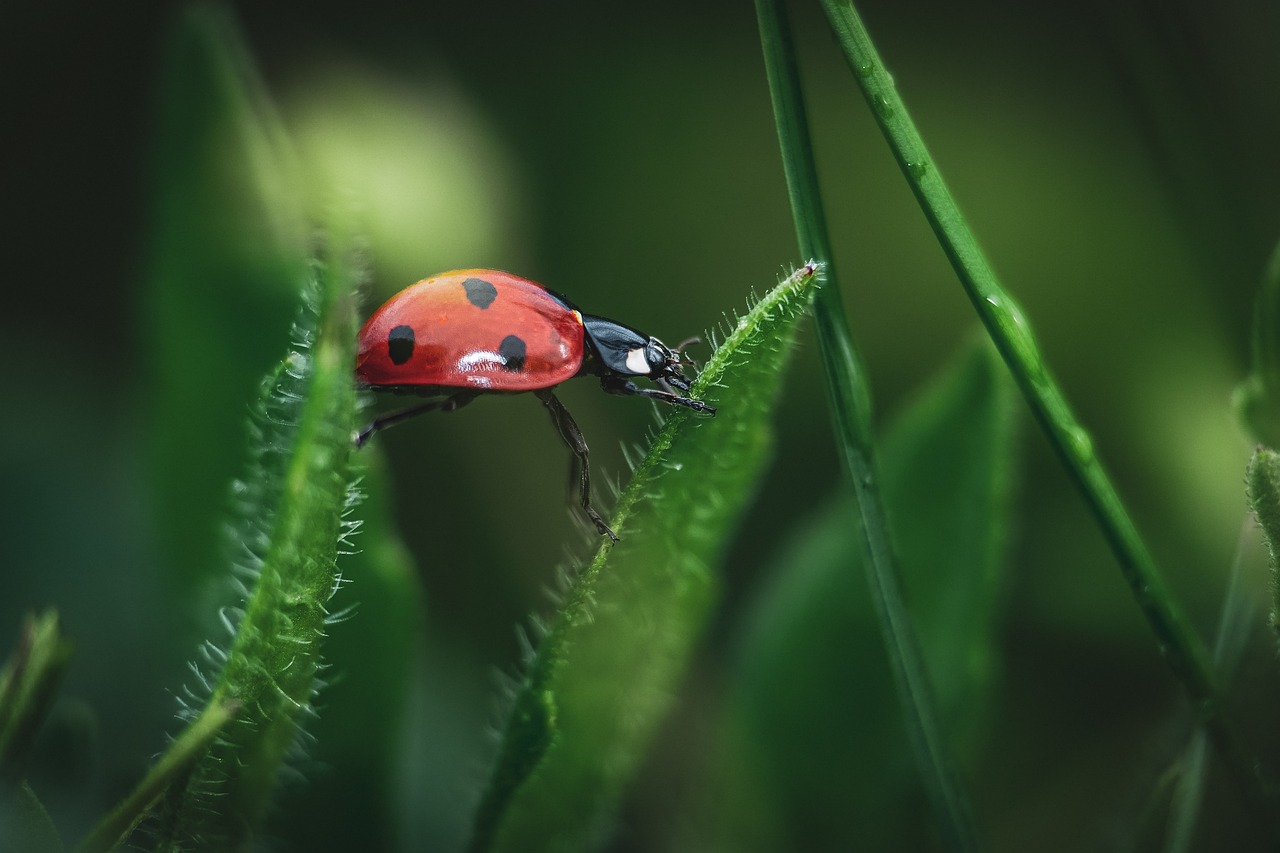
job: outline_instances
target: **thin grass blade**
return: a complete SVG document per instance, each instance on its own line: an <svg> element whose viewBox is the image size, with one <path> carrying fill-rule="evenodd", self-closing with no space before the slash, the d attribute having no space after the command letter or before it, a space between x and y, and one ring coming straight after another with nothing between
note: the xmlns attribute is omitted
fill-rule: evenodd
<svg viewBox="0 0 1280 853"><path fill-rule="evenodd" d="M971 851L978 846L966 797L950 765L948 750L938 726L929 682L916 635L903 603L899 570L881 497L871 422L871 392L844 314L835 269L829 269L830 287L819 294L814 311L836 440L853 486L865 550L867 575L910 736L935 815L950 846ZM757 15L791 203L801 251L830 263L831 253L809 135L809 128L789 26L776 0L756 0Z"/></svg>

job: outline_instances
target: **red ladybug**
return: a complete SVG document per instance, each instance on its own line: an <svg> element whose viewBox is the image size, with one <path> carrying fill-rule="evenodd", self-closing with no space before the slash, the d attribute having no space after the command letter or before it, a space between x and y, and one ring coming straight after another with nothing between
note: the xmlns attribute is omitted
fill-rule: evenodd
<svg viewBox="0 0 1280 853"><path fill-rule="evenodd" d="M356 375L369 388L431 397L426 403L379 417L355 439L361 447L376 431L426 411L455 411L482 394L532 392L545 404L579 471L581 505L601 534L618 539L590 503L588 449L579 427L551 389L573 376L596 375L606 393L640 395L715 415L715 407L672 391L689 392L689 382L682 371L681 346L671 350L658 339L611 320L582 313L567 299L528 279L495 270L473 269L443 273L410 286L391 298L369 318L359 333ZM659 389L638 387L631 379L643 376L658 383Z"/></svg>

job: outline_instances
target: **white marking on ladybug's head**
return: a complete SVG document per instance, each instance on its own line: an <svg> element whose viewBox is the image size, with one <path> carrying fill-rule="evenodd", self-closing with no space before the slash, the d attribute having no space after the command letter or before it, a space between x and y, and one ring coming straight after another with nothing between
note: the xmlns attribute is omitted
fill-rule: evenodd
<svg viewBox="0 0 1280 853"><path fill-rule="evenodd" d="M629 372L636 375L649 375L652 368L646 355L646 347L639 347L628 351L626 359L626 367Z"/></svg>

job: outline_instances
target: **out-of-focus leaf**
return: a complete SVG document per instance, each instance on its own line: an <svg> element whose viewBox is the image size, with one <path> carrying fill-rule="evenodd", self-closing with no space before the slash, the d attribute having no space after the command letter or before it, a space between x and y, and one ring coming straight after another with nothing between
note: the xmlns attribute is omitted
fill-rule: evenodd
<svg viewBox="0 0 1280 853"><path fill-rule="evenodd" d="M993 347L978 343L947 370L884 436L882 466L895 541L901 553L907 599L918 627L941 718L960 754L971 748L996 670L996 637L1003 585L1005 548L1011 523L1011 494L1016 454L1014 389Z"/></svg>
<svg viewBox="0 0 1280 853"><path fill-rule="evenodd" d="M0 794L24 778L24 765L36 733L51 707L72 652L71 642L60 634L57 613L51 610L38 616L28 616L24 624L18 646L0 673Z"/></svg>
<svg viewBox="0 0 1280 853"><path fill-rule="evenodd" d="M241 470L245 433L244 422L262 375L278 360L306 272L305 230L296 192L295 165L233 22L223 6L196 3L179 14L167 40L159 78L152 194L141 313L150 399L145 423L161 556L182 590L198 590L219 572L218 526L227 506L227 485Z"/></svg>
<svg viewBox="0 0 1280 853"><path fill-rule="evenodd" d="M1137 838L1164 838L1164 853L1186 853L1192 849L1196 839L1207 786L1210 753L1207 733L1201 728L1197 728L1177 761L1164 776L1171 784L1158 786L1152 793L1152 806L1147 809L1148 814L1168 817L1164 826L1157 826L1154 821L1148 821ZM1228 685L1234 680L1258 623L1257 616L1263 605L1256 594L1261 578L1251 577L1250 567L1262 566L1259 552L1263 543L1247 527L1240 537L1223 601L1213 648L1214 662ZM1280 479L1275 479L1269 487L1263 485L1262 490L1270 493L1273 533L1280 532L1274 525L1275 516L1280 508ZM1249 469L1247 480L1252 501L1260 456L1271 451L1259 451ZM1280 471L1273 468L1270 477L1280 478ZM1264 538L1270 543L1269 536L1264 530ZM1167 811L1161 807L1167 801Z"/></svg>
<svg viewBox="0 0 1280 853"><path fill-rule="evenodd" d="M829 504L784 550L746 621L722 730L722 756L704 802L701 844L725 850L904 848L929 837L930 824L917 818L923 797L861 567L862 555L851 497L843 496ZM964 353L897 422L883 442L884 493L896 542L901 542L906 598L920 636L945 733L964 755L972 755L981 740L981 718L998 671L996 649L1004 544L1008 532L1014 446L1011 385L992 350L982 345Z"/></svg>
<svg viewBox="0 0 1280 853"><path fill-rule="evenodd" d="M1253 332L1253 369L1249 377L1237 387L1233 400L1239 418L1256 440L1274 448L1280 448L1280 244L1272 254L1257 298Z"/></svg>

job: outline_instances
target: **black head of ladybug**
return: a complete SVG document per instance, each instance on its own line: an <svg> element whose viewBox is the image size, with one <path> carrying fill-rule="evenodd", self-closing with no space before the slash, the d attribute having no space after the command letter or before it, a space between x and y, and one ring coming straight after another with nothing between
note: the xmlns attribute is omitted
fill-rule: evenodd
<svg viewBox="0 0 1280 853"><path fill-rule="evenodd" d="M660 383L664 383L685 392L689 390L689 382L682 372L680 355L654 337L612 320L583 314L583 322L589 347L598 362L585 365L586 370L602 375L614 374L626 377L643 376Z"/></svg>

